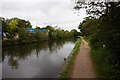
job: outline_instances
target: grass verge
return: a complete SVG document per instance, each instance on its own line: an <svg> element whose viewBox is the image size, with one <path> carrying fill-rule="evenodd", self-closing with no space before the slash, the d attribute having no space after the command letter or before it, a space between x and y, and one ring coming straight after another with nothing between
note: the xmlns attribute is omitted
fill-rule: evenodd
<svg viewBox="0 0 120 80"><path fill-rule="evenodd" d="M91 51L91 56L95 70L97 79L98 78L114 78L115 77L114 73L115 74L112 68L112 64L109 62L111 62L110 58L111 54L110 50L106 49L107 48L97 47L98 48L92 47L95 45L91 45L90 42L90 38L86 37L83 38L89 43L89 45L91 48L90 53Z"/></svg>
<svg viewBox="0 0 120 80"><path fill-rule="evenodd" d="M107 49L99 48L97 49L91 48L91 55L94 65L96 73L97 78L113 78L114 76L113 77L114 73L112 72L114 72L112 68L112 65L108 62L110 61L108 57L110 54L110 53Z"/></svg>
<svg viewBox="0 0 120 80"><path fill-rule="evenodd" d="M70 57L66 67L65 70L64 70L59 78L59 80L61 80L63 78L69 78L69 74L68 76L69 70L70 70L73 63L75 57L79 50L79 48L81 44L81 37L76 44L73 50L72 56Z"/></svg>

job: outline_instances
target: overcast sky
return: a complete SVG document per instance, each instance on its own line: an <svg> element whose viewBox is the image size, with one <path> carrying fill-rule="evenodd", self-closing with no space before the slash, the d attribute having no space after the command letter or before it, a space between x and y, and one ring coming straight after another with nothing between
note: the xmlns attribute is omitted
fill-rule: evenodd
<svg viewBox="0 0 120 80"><path fill-rule="evenodd" d="M77 28L79 24L86 16L85 10L81 10L78 17L78 13L77 15L76 10L73 9L75 4L74 5L74 0L0 0L0 7L1 5L0 12L0 16L6 18L10 18L17 17L21 19L29 20L33 26L34 29L37 26L42 27L46 27L46 25L57 26L61 28L62 29L68 30L70 31L71 29L75 29L79 30Z"/></svg>

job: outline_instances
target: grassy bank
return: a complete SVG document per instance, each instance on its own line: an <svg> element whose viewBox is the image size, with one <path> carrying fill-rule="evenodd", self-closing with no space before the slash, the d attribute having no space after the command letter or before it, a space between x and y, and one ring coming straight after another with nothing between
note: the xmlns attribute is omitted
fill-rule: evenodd
<svg viewBox="0 0 120 80"><path fill-rule="evenodd" d="M2 40L2 46L9 46L14 45L25 44L34 43L42 41L46 41L50 39L38 40L22 40L22 41L19 39L15 39L17 40Z"/></svg>
<svg viewBox="0 0 120 80"><path fill-rule="evenodd" d="M97 44L95 44L91 45L90 40L90 38L86 37L83 38L88 42L90 47L91 47L91 56L95 70L97 78L114 78L118 77L115 75L116 73L113 69L113 64L111 63L112 61L111 57L112 57L110 50L106 49L108 48L99 47L95 47L93 46Z"/></svg>
<svg viewBox="0 0 120 80"><path fill-rule="evenodd" d="M81 42L81 37L76 44L73 50L72 56L70 57L65 69L62 73L59 79L65 78L69 78L69 75L68 74L70 70L73 63L73 61L77 53L78 53Z"/></svg>
<svg viewBox="0 0 120 80"><path fill-rule="evenodd" d="M97 49L91 48L91 55L94 65L97 77L98 78L114 78L114 72L112 68L112 65L108 62L110 61L108 57L110 54L110 53L107 49L99 48Z"/></svg>
<svg viewBox="0 0 120 80"><path fill-rule="evenodd" d="M26 44L35 43L44 41L57 40L71 39L71 37L65 37L67 38L58 39L60 38L56 39L58 38L54 39L50 38L37 40L36 39L32 39L26 40L27 39L23 40L18 39L14 40L15 39L11 40L2 40L2 46L8 46L19 45L24 44L22 45ZM77 37L72 37L73 39Z"/></svg>

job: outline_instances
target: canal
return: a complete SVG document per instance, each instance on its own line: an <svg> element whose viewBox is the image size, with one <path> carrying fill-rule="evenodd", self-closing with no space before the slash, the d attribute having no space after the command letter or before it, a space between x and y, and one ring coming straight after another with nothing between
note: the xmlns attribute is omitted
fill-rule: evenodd
<svg viewBox="0 0 120 80"><path fill-rule="evenodd" d="M55 78L60 71L62 67L64 62L64 58L67 58L70 53L74 47L77 40L78 39L67 39L63 40L54 40L41 42L37 43L33 43L25 45L19 45L15 46L3 47L2 54L2 77L5 78Z"/></svg>

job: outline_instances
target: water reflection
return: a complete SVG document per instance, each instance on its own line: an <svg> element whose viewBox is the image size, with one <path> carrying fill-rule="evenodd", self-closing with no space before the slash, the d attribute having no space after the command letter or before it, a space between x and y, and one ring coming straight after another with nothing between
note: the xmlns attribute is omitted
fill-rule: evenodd
<svg viewBox="0 0 120 80"><path fill-rule="evenodd" d="M67 39L65 40L59 40L47 41L36 43L29 44L25 45L14 46L10 47L3 47L3 53L2 57L3 67L3 77L10 78L10 77L15 78L13 77L22 78L28 78L35 77L33 78L39 77L39 78L51 77L55 77L55 76L59 71L64 61L64 57L67 57L74 46L75 43L77 39ZM31 72L32 70L32 74Z"/></svg>

